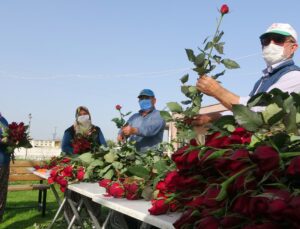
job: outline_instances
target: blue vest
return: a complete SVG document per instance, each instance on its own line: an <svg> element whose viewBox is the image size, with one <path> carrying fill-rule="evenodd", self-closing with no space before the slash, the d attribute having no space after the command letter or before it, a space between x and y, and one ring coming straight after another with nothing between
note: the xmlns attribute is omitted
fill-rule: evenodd
<svg viewBox="0 0 300 229"><path fill-rule="evenodd" d="M300 71L300 69L299 67L295 65L293 60L289 60L281 64L272 70L272 72L258 80L254 86L254 87L249 96L252 96L261 92L265 92L283 76L289 72L294 71Z"/></svg>

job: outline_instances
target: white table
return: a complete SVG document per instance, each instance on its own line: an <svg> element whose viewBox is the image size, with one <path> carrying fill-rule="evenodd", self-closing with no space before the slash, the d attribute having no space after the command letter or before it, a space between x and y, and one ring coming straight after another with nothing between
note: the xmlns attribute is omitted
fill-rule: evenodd
<svg viewBox="0 0 300 229"><path fill-rule="evenodd" d="M68 229L72 227L75 221L76 219L83 228L82 220L80 216L80 212L83 207L85 207L92 221L95 228L98 229L102 228L99 222L94 213L93 209L91 205L92 198L96 197L101 196L106 193L106 192L105 188L100 187L98 183L88 183L82 182L80 183L68 185L68 188L67 188L65 197L56 214L48 228L52 228L60 213L63 209L64 205L68 202L71 207L72 210L74 215L68 225ZM71 192L75 192L79 194L80 194L80 199L78 203L76 203L69 197L71 193ZM99 209L101 206L100 204Z"/></svg>
<svg viewBox="0 0 300 229"><path fill-rule="evenodd" d="M109 197L105 197L104 195L93 198L93 201L106 207L139 220L146 223L157 227L163 229L174 229L173 223L181 216L181 213L173 213L162 215L157 216L151 215L148 211L152 206L150 201L140 200L134 200L120 199Z"/></svg>

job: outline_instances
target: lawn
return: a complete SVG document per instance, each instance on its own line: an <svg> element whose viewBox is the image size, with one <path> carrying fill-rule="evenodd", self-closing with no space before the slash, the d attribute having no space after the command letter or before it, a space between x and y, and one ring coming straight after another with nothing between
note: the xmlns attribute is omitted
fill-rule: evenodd
<svg viewBox="0 0 300 229"><path fill-rule="evenodd" d="M47 207L46 216L42 218L41 212L37 211L37 207L38 191L23 191L9 192L8 195L7 204L4 216L4 219L2 223L0 223L0 229L34 229L43 228L50 223L52 218L53 218L58 207L54 196L51 190L47 190ZM62 226L61 223L60 221L60 226ZM57 226L53 228L58 228Z"/></svg>

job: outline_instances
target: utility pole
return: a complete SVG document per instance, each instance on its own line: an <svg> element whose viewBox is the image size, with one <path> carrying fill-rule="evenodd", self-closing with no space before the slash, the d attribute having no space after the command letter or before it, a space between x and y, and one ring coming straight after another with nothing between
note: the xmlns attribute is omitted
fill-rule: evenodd
<svg viewBox="0 0 300 229"><path fill-rule="evenodd" d="M57 127L55 125L54 130L53 137L53 141L57 140L56 139L57 131Z"/></svg>

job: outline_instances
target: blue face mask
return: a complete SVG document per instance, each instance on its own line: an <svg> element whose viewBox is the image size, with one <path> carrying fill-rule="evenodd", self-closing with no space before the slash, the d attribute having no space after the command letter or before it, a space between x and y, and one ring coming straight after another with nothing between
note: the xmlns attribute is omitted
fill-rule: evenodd
<svg viewBox="0 0 300 229"><path fill-rule="evenodd" d="M151 99L142 99L144 100L140 100L139 103L141 110L144 111L148 110L152 108L152 104Z"/></svg>

